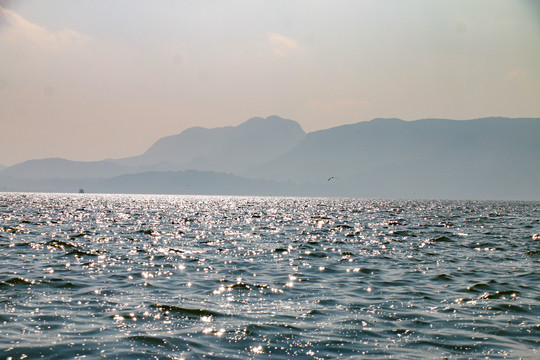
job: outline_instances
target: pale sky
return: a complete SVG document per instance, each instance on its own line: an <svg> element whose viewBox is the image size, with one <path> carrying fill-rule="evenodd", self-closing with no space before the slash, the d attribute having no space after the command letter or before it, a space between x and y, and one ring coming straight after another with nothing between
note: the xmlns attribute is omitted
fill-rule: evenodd
<svg viewBox="0 0 540 360"><path fill-rule="evenodd" d="M6 165L37 158L60 157L75 160L100 160L141 154L160 137L176 134L192 126L214 127L239 124L252 117L276 115L298 121L307 132L382 117L397 117L407 120L435 117L439 118L468 119L491 116L540 117L540 1L454 0L362 1L358 0L230 1L114 1L26 0L22 1L0 1L0 163Z"/></svg>

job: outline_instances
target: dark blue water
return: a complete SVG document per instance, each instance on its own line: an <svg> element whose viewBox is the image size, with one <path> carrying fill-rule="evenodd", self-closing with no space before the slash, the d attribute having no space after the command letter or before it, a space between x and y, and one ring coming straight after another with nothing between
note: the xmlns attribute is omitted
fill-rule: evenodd
<svg viewBox="0 0 540 360"><path fill-rule="evenodd" d="M538 359L540 355L540 241L532 239L540 230L540 202L416 201L234 197L132 196L73 194L0 194L0 358L120 358L197 359L300 358L304 359L363 358L514 358Z"/></svg>

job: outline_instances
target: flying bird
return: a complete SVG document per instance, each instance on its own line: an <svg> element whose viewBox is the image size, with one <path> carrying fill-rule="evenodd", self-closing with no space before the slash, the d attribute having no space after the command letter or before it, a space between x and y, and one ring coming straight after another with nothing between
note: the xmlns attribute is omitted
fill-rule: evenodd
<svg viewBox="0 0 540 360"><path fill-rule="evenodd" d="M329 180L326 181L329 181L333 179L337 179L333 176L327 179Z"/></svg>

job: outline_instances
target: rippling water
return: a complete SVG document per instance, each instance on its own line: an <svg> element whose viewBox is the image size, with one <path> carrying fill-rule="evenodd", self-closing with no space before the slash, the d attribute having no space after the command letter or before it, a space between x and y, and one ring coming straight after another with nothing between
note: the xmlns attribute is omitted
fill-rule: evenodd
<svg viewBox="0 0 540 360"><path fill-rule="evenodd" d="M63 194L0 194L0 358L131 358L198 359L295 358L318 359L343 358L536 358L540 357L540 241L532 239L540 230L540 203L534 202L410 201L237 197L207 197Z"/></svg>

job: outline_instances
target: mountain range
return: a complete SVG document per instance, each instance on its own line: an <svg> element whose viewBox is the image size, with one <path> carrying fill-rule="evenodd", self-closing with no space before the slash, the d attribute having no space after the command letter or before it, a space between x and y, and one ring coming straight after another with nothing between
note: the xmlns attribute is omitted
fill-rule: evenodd
<svg viewBox="0 0 540 360"><path fill-rule="evenodd" d="M177 135L161 138L141 155L127 158L88 162L53 159L31 160L0 170L0 191L39 191L70 192L83 188L88 192L163 193L195 194L334 196L393 198L498 199L540 200L540 118L503 118L497 117L467 120L426 119L413 121L394 119L377 119L313 132L306 134L297 122L274 116L252 118L238 126L209 129L197 127L188 129Z"/></svg>

